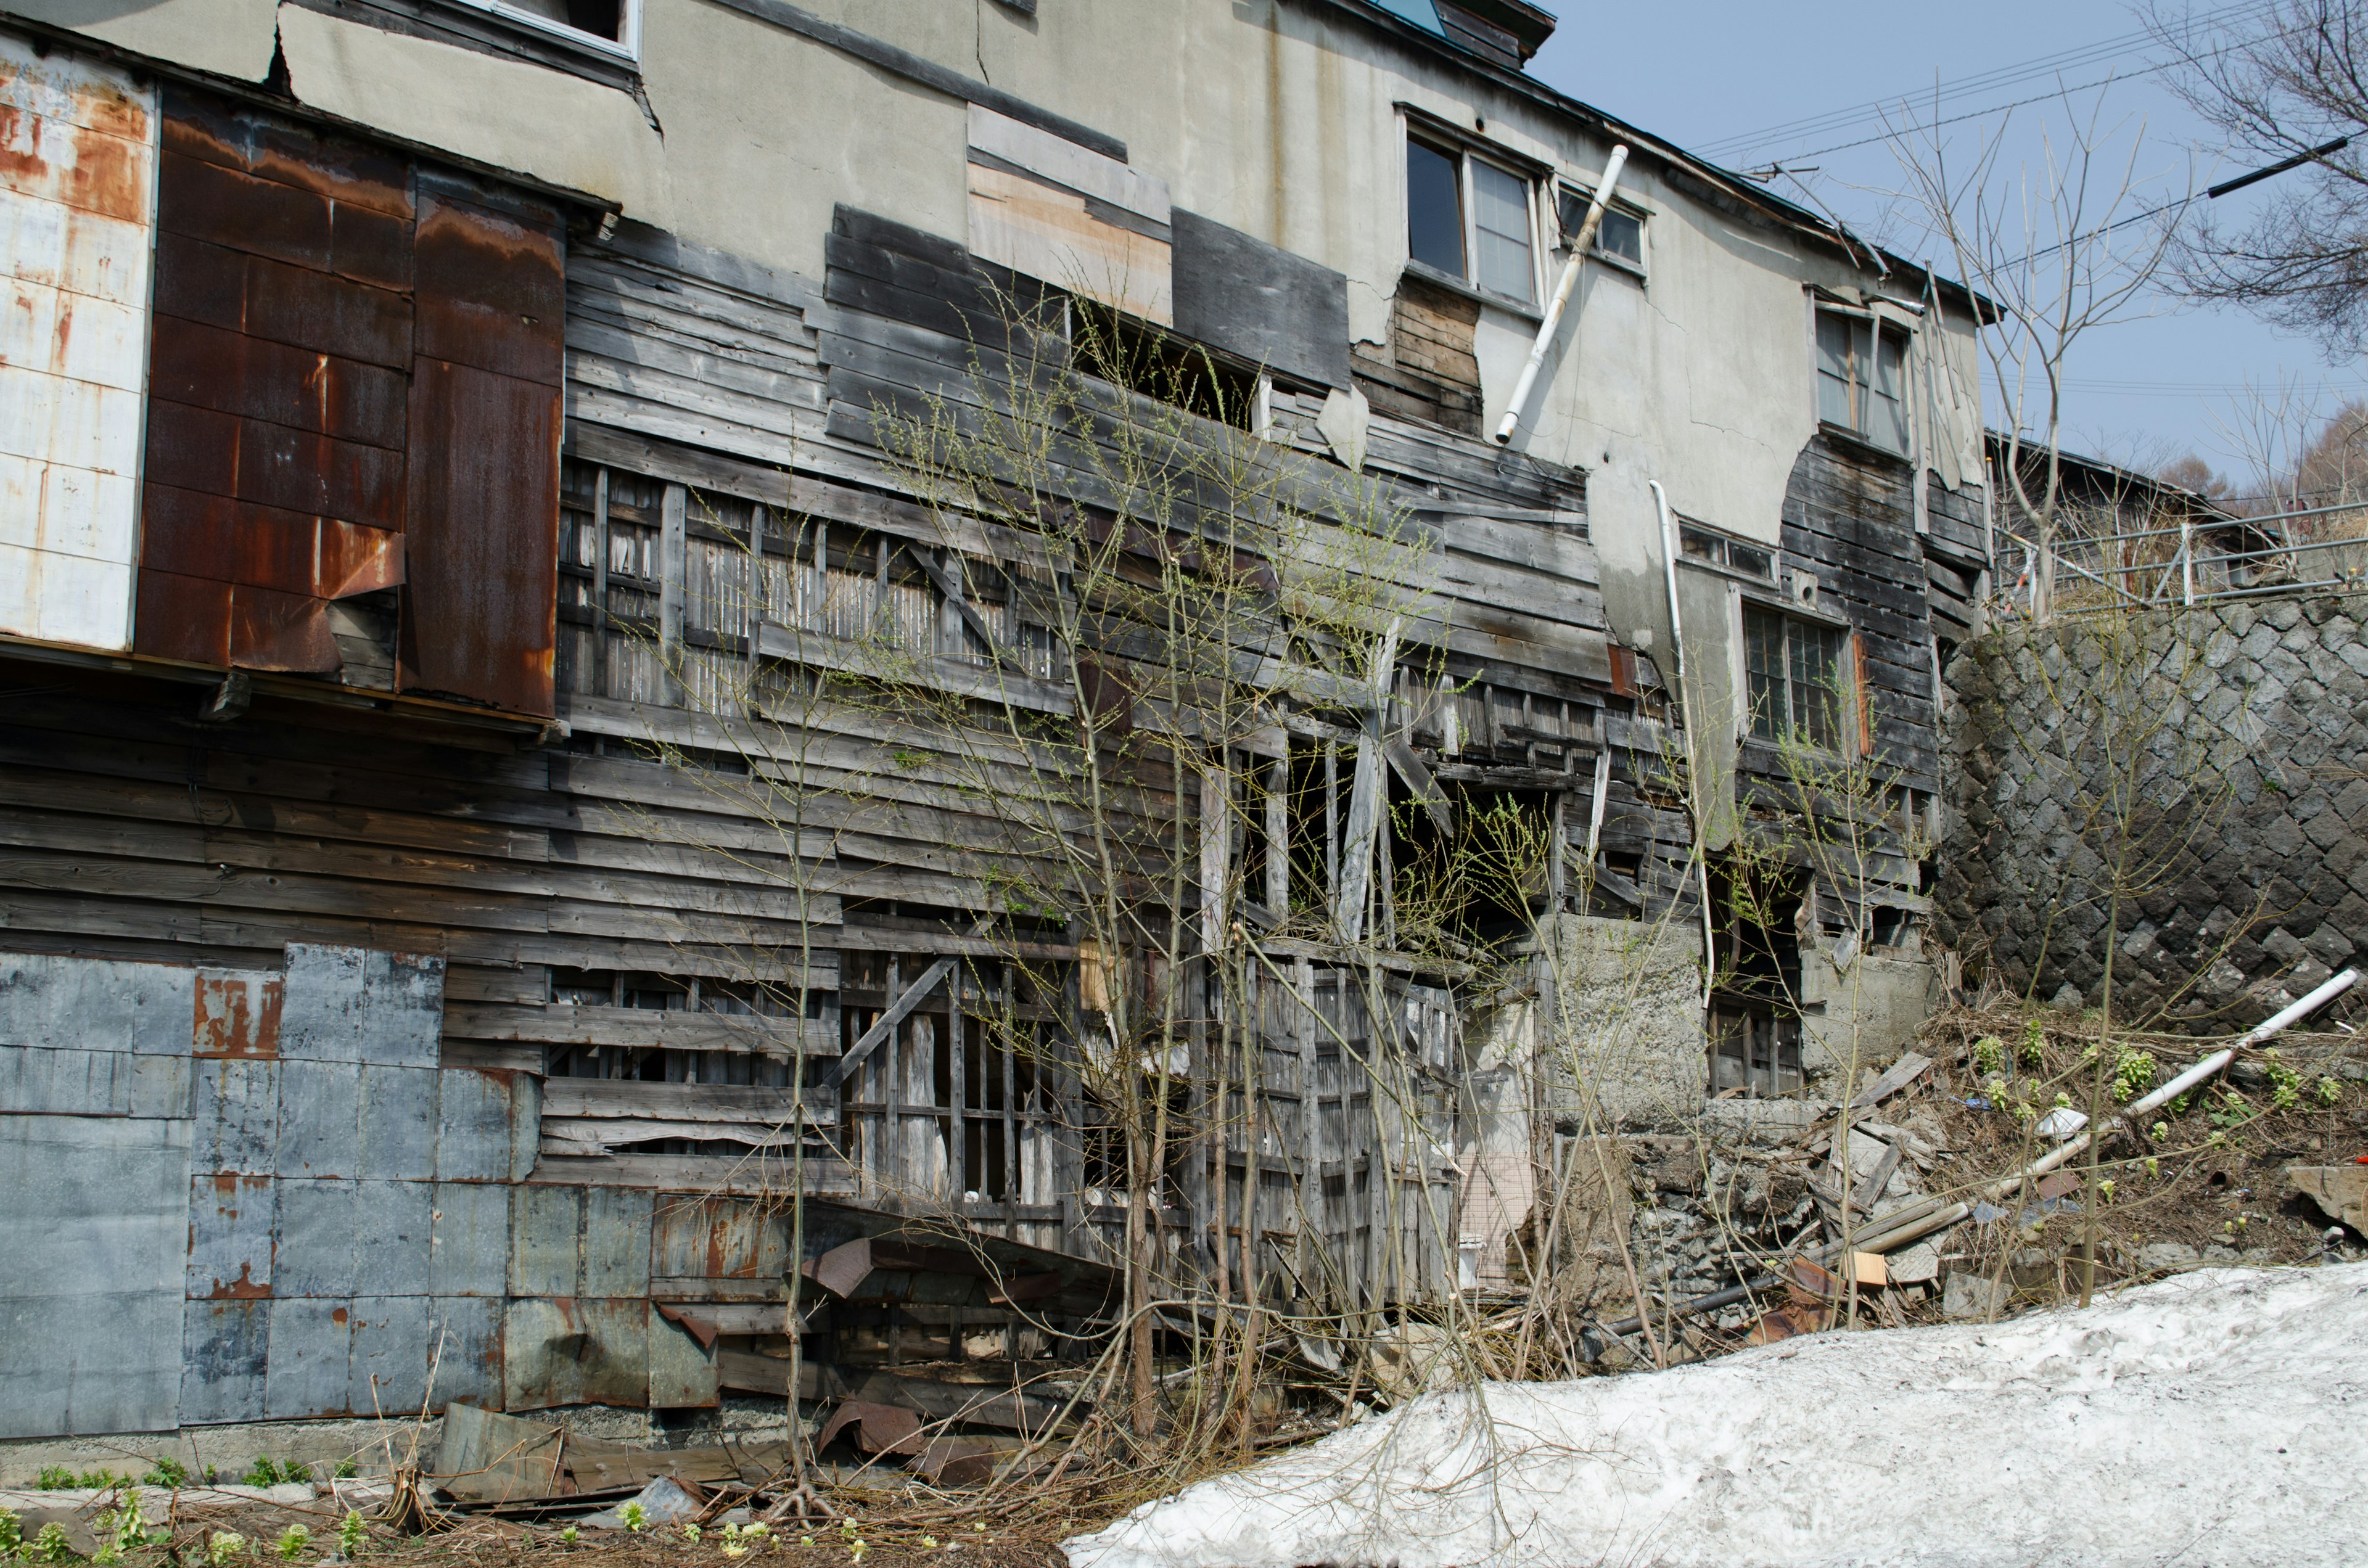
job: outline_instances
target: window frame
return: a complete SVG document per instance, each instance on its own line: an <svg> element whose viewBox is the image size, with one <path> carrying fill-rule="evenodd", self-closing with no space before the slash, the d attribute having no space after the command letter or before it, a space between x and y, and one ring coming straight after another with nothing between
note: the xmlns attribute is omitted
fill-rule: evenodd
<svg viewBox="0 0 2368 1568"><path fill-rule="evenodd" d="M621 39L612 40L502 0L437 0L438 5L488 16L575 48L639 68L643 17L643 0L619 0Z"/></svg>
<svg viewBox="0 0 2368 1568"><path fill-rule="evenodd" d="M1415 256L1410 173L1405 156L1400 159L1402 201L1405 207L1406 265L1425 277L1442 280L1486 302L1536 318L1541 313L1543 290L1543 260L1550 246L1542 232L1539 192L1552 179L1509 150L1474 144L1469 137L1409 111L1403 116L1403 142L1408 149L1417 144L1453 163L1461 226L1462 272L1451 273ZM1510 295L1480 280L1480 222L1476 163L1511 177L1521 186L1529 268L1526 297Z"/></svg>
<svg viewBox="0 0 2368 1568"><path fill-rule="evenodd" d="M1783 744L1789 733L1801 744L1845 759L1857 754L1862 694L1859 684L1857 632L1844 621L1754 595L1738 591L1735 627L1736 636L1739 740L1770 746ZM1826 738L1796 725L1793 691L1799 683L1793 629L1810 630L1832 638L1832 667L1836 674L1830 715L1831 735ZM1754 687L1756 676L1752 616L1772 617L1784 630L1778 676L1781 679L1786 711L1772 734L1761 733L1759 721L1759 704Z"/></svg>
<svg viewBox="0 0 2368 1568"><path fill-rule="evenodd" d="M1650 229L1651 209L1616 189L1607 206L1607 219L1615 214L1634 222L1638 230L1638 256L1633 259L1601 245L1600 230L1597 243L1590 245L1587 256L1644 281L1649 280ZM1554 216L1557 228L1555 249L1561 248L1561 242L1575 233L1575 229L1563 227L1560 198L1565 195L1578 202L1582 221L1587 203L1591 203L1598 183L1565 177L1557 182L1557 199Z"/></svg>
<svg viewBox="0 0 2368 1568"><path fill-rule="evenodd" d="M1820 428L1840 434L1869 448L1906 461L1914 450L1911 329L1875 312L1838 304L1817 297L1813 301L1810 338L1813 411ZM1845 325L1850 346L1844 378L1851 418L1843 421L1830 417L1826 407L1827 382L1835 379L1827 369L1824 335L1828 319ZM1885 397L1879 385L1884 368L1884 349L1896 348L1896 391L1888 400L1895 403L1899 436L1896 445L1873 428L1873 404ZM1859 355L1861 336L1872 351L1863 361Z"/></svg>

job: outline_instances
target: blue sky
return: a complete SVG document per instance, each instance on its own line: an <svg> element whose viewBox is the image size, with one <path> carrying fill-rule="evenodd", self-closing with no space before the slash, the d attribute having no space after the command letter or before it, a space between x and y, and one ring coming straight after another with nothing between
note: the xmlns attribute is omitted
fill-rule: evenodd
<svg viewBox="0 0 2368 1568"><path fill-rule="evenodd" d="M1952 118L2121 74L2105 91L2105 124L2121 127L2117 146L2143 134L2138 165L2157 200L2185 193L2192 157L2199 187L2241 173L2248 164L2226 162L2213 134L2145 68L2154 56L2131 9L2109 0L1990 0L1977 7L1923 5L1871 11L1861 6L1711 0L1626 7L1567 2L1561 28L1530 66L1532 74L1566 93L1737 169L1875 136L1876 143L1806 157L1816 198L1861 232L1882 233L1911 255L1924 248L1898 220L1886 231L1884 210L1905 181L1877 119L1867 117L1793 138L1739 146L1731 139L1803 119L1916 94L1918 111L1929 119L1934 86L1992 74L1995 85L1945 95L1940 112ZM2192 449L2226 472L2243 464L2224 432L2248 381L2270 388L2283 381L2319 392L2325 408L2368 387L2368 372L2356 361L2331 365L2312 341L2282 335L2242 312L2201 310L2158 296L2147 316L2082 337L2073 364L2068 446L2128 461ZM1968 119L1943 131L1967 153L1981 129L2007 125L2009 172L2038 157L2044 103ZM2022 81L1995 82L2008 68L2060 57ZM1798 200L1802 190L1781 181L1773 188Z"/></svg>

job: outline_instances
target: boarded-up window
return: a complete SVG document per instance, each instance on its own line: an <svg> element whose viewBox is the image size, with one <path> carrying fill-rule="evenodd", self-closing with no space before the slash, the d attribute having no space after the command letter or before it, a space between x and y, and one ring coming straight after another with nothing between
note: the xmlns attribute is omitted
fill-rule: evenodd
<svg viewBox="0 0 2368 1568"><path fill-rule="evenodd" d="M1167 185L1107 156L975 105L970 108L969 215L970 248L976 256L1160 324L1173 324L1171 211Z"/></svg>
<svg viewBox="0 0 2368 1568"><path fill-rule="evenodd" d="M138 515L137 496L152 248L157 115L154 91L113 68L53 49L42 56L15 39L0 41L0 285L7 293L0 307L0 633L115 651L130 646Z"/></svg>

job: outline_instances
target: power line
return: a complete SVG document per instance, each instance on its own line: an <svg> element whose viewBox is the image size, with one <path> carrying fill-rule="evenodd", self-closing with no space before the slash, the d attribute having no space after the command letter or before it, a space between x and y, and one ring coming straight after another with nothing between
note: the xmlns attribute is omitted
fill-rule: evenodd
<svg viewBox="0 0 2368 1568"><path fill-rule="evenodd" d="M2010 64L1939 85L1930 90L1937 99L2017 86L2032 79L2074 69L2132 51L2151 40L2151 32L2139 30ZM1894 106L1923 97L1927 89L1918 89L1719 139L1701 149L1706 156L1718 157L1736 155L1785 140L1804 139L1884 114ZM2196 19L2196 27L2233 23L2274 8L2274 0L2242 0Z"/></svg>

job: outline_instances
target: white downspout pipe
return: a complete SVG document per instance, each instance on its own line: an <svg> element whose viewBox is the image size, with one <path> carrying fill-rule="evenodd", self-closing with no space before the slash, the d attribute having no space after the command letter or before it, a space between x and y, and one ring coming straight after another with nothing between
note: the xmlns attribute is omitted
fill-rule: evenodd
<svg viewBox="0 0 2368 1568"><path fill-rule="evenodd" d="M1678 570L1679 537L1663 485L1656 480L1648 483L1656 503L1663 550L1668 602L1671 629L1670 665L1674 697L1683 719L1689 790L1694 803L1702 923L1705 947L1703 1006L1707 1011L1717 962L1711 892L1707 869L1707 846L1701 841L1709 829L1706 788L1697 756L1694 717L1686 697Z"/></svg>
<svg viewBox="0 0 2368 1568"><path fill-rule="evenodd" d="M1494 438L1500 446L1510 441L1556 334L1561 318L1574 292L1588 252L1592 246L1609 200L1629 152L1623 143L1614 146L1578 231L1572 241L1569 256L1531 352L1520 373Z"/></svg>

